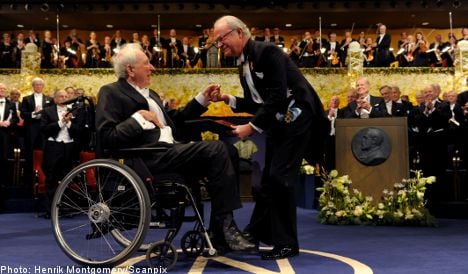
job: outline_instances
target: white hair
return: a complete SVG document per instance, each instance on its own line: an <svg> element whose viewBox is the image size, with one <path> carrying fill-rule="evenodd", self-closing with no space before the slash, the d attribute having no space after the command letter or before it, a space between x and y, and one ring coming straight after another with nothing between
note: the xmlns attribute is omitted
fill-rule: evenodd
<svg viewBox="0 0 468 274"><path fill-rule="evenodd" d="M137 59L137 51L143 51L141 45L138 43L127 43L122 46L118 52L114 56L112 59L112 62L115 74L117 78L121 78L128 79L127 65L135 66Z"/></svg>
<svg viewBox="0 0 468 274"><path fill-rule="evenodd" d="M228 15L221 17L215 21L214 26L221 23L222 22L227 24L230 29L234 30L238 29L241 29L245 37L250 38L251 36L251 34L247 26L243 21L238 18L234 16Z"/></svg>
<svg viewBox="0 0 468 274"><path fill-rule="evenodd" d="M42 78L36 77L32 79L31 84L33 85L37 83L39 83L43 85L44 85L44 80Z"/></svg>

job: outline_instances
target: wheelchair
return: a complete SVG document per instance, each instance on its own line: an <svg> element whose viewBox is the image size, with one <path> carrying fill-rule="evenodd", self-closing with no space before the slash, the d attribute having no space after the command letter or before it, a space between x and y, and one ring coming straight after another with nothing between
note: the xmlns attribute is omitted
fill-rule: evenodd
<svg viewBox="0 0 468 274"><path fill-rule="evenodd" d="M94 267L111 267L119 265L137 251L146 251L146 260L150 267L164 267L168 270L174 266L178 258L177 250L172 242L184 221L195 221L193 228L182 236L181 249L186 256L197 257L205 251L210 256L215 256L217 252L210 240L199 209L199 205L181 176L177 174L161 174L161 176L151 176L139 155L166 148L121 149L110 158L96 159L80 164L67 174L59 184L52 203L51 214L54 235L58 244L67 256L79 264ZM186 205L192 206L194 216L185 216Z"/></svg>

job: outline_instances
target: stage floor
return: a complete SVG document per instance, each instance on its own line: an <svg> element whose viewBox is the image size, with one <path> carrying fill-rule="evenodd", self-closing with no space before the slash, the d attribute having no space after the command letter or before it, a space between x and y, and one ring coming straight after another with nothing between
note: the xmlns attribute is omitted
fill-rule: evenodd
<svg viewBox="0 0 468 274"><path fill-rule="evenodd" d="M384 227L362 226L333 226L320 224L317 220L317 211L298 208L299 232L301 251L300 255L289 259L274 261L262 261L257 254L229 254L212 258L200 257L196 259L188 259L180 252L177 265L167 273L332 273L412 273L445 273L455 274L468 272L468 220L438 219L438 227ZM72 262L59 248L53 236L50 220L38 218L32 213L16 213L14 214L0 214L0 273L47 273L103 273L103 269L84 269ZM144 253L138 253L126 264L135 266L118 273L143 273L148 270L144 261ZM236 212L237 221L240 227L245 227L253 207L253 203L245 203L244 208ZM194 224L185 224L174 243L178 249L180 247L179 240L184 231L188 230ZM209 216L207 205L205 216Z"/></svg>

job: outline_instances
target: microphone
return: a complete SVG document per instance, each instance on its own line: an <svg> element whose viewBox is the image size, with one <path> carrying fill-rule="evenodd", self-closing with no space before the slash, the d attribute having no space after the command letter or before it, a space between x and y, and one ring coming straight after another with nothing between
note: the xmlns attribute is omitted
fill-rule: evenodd
<svg viewBox="0 0 468 274"><path fill-rule="evenodd" d="M64 105L68 105L76 102L83 102L86 98L87 100L87 97L82 95L83 96L78 96L78 97L67 100L61 103Z"/></svg>

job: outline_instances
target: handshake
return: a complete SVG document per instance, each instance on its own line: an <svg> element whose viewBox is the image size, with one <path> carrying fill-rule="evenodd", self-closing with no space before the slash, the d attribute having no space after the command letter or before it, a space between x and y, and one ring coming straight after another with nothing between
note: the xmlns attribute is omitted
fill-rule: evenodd
<svg viewBox="0 0 468 274"><path fill-rule="evenodd" d="M219 84L213 83L215 84L209 84L202 93L208 101L215 102L223 101L224 102L227 104L229 103L229 96L226 94L221 93L221 85Z"/></svg>

